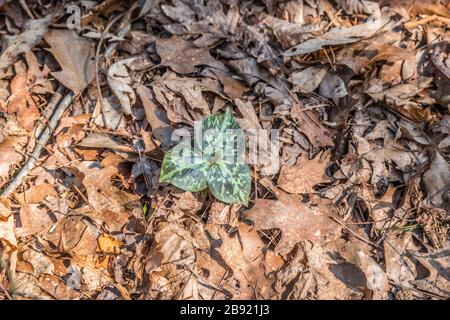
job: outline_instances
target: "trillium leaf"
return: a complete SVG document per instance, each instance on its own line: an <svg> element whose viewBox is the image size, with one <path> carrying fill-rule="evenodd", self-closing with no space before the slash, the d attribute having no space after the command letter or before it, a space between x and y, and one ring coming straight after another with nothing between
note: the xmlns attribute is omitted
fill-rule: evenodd
<svg viewBox="0 0 450 320"><path fill-rule="evenodd" d="M249 197L251 186L250 170L247 164L232 164L224 162L217 162L219 163L212 164L208 171L207 178L207 183L210 191L216 198L226 203L239 203L247 206L248 204Z"/></svg>
<svg viewBox="0 0 450 320"><path fill-rule="evenodd" d="M197 145L201 146L205 157L213 158L217 155L217 151L225 149L225 143L229 140L229 136L236 130L242 130L229 110L228 110L223 114L217 114L204 118L201 123L201 128L197 128L195 132ZM245 138L242 132L242 138L245 139Z"/></svg>
<svg viewBox="0 0 450 320"><path fill-rule="evenodd" d="M226 203L240 203L244 205L248 205L251 186L250 169L244 160L245 152L245 136L243 131L239 126L230 111L223 114L213 115L205 118L194 128L195 138L194 136L195 145L191 146L191 141L184 140L166 154L162 166L160 178L160 182L168 182L181 189L192 192L200 191L208 187L213 195L218 199Z"/></svg>
<svg viewBox="0 0 450 320"><path fill-rule="evenodd" d="M192 148L191 141L185 140L166 153L162 165L160 177L160 182L168 182L181 189L186 191L195 192L203 190L207 188L206 177L207 170L209 166L209 163L203 160L201 153Z"/></svg>

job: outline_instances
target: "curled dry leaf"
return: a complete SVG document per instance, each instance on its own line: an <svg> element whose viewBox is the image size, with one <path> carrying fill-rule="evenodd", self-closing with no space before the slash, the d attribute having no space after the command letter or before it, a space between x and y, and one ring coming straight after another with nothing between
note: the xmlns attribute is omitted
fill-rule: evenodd
<svg viewBox="0 0 450 320"><path fill-rule="evenodd" d="M2 48L3 49L0 55L0 70L7 68L13 64L18 58L21 54L31 50L33 47L39 43L46 32L47 32L49 24L51 23L52 18L50 15L40 19L29 20L24 26L24 31L16 36L10 37L6 37L3 39Z"/></svg>
<svg viewBox="0 0 450 320"><path fill-rule="evenodd" d="M374 86L365 92L376 102L383 102L388 108L407 119L416 123L427 122L434 122L438 119L437 115L433 114L430 108L423 108L420 103L413 100L414 97L421 94L424 90L430 86L432 79L420 79L418 82L401 84L385 89L379 86Z"/></svg>
<svg viewBox="0 0 450 320"><path fill-rule="evenodd" d="M108 70L108 74L107 78L109 86L119 100L122 107L122 111L127 115L132 115L132 108L136 101L136 97L134 91L131 87L132 79L127 68L127 66L133 62L137 58L129 58L127 59L121 60L111 65Z"/></svg>
<svg viewBox="0 0 450 320"><path fill-rule="evenodd" d="M45 207L39 204L26 204L21 206L20 215L20 227L16 228L18 237L24 237L37 234L43 231L48 227L54 222L51 216Z"/></svg>
<svg viewBox="0 0 450 320"><path fill-rule="evenodd" d="M287 50L283 54L286 56L293 56L305 54L317 51L326 46L332 46L352 43L372 36L381 28L385 25L389 18L381 16L379 6L376 11L365 23L349 27L342 27L334 28L320 36L308 40Z"/></svg>
<svg viewBox="0 0 450 320"><path fill-rule="evenodd" d="M317 88L318 88L328 71L328 67L316 66L312 66L300 71L292 73L289 77L289 81L294 84L294 91L302 93L308 93L312 92Z"/></svg>
<svg viewBox="0 0 450 320"><path fill-rule="evenodd" d="M23 155L21 151L27 141L27 137L13 136L9 136L0 141L0 186L4 184L9 176L9 172L14 165L18 165L23 159Z"/></svg>
<svg viewBox="0 0 450 320"><path fill-rule="evenodd" d="M139 83L136 90L143 104L147 120L150 125L153 135L156 139L162 143L163 148L167 148L172 145L171 136L173 129L169 124L166 114L156 104L153 99L153 94L151 90Z"/></svg>
<svg viewBox="0 0 450 320"><path fill-rule="evenodd" d="M426 187L427 191L427 200L432 204L439 207L449 210L450 208L450 165L442 156L439 152L435 151L429 168L423 175L423 181Z"/></svg>

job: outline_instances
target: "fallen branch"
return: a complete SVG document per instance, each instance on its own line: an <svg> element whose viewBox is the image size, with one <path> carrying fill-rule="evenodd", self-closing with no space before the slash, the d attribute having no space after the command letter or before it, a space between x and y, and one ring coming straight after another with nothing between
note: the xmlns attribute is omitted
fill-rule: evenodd
<svg viewBox="0 0 450 320"><path fill-rule="evenodd" d="M36 161L40 156L42 150L49 140L60 119L71 103L74 97L75 96L73 92L70 92L64 96L64 97L57 105L56 109L48 122L46 127L42 131L36 143L34 150L25 164L19 172L9 184L7 188L2 192L1 196L8 196L14 192L18 186L22 184L23 180L29 173L34 167Z"/></svg>

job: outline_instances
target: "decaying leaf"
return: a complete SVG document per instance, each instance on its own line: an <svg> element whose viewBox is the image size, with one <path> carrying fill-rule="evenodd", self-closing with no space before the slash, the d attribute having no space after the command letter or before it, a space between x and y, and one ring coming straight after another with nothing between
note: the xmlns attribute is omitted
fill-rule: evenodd
<svg viewBox="0 0 450 320"><path fill-rule="evenodd" d="M310 160L305 157L300 157L295 165L290 167L284 167L282 166L278 180L277 185L284 190L290 193L298 194L303 193L310 193L314 191L313 187L318 184L325 181L325 170L329 163L329 157L318 155L316 157Z"/></svg>
<svg viewBox="0 0 450 320"><path fill-rule="evenodd" d="M244 213L244 217L253 221L255 228L261 230L275 228L279 228L282 233L281 238L275 249L282 254L288 254L298 242L305 240L311 241L315 245L319 246L337 237L341 228L336 222L331 219L333 212L333 207L331 202L311 194L309 202L305 203L297 196L284 197L284 199L275 201L273 200L259 199L255 200L255 205L249 210Z"/></svg>
<svg viewBox="0 0 450 320"><path fill-rule="evenodd" d="M26 52L30 50L41 41L42 38L47 31L52 19L51 15L46 16L46 17L39 19L30 20L25 24L23 32L15 36L11 37L4 37L2 45L2 51L0 55L0 70L7 68L13 64L21 54Z"/></svg>
<svg viewBox="0 0 450 320"><path fill-rule="evenodd" d="M129 74L127 67L127 65L133 62L136 58L130 58L123 60L119 61L110 66L108 70L108 83L110 87L119 100L122 107L123 112L127 115L132 115L132 107L135 103L136 99L134 91L130 86L132 79Z"/></svg>
<svg viewBox="0 0 450 320"><path fill-rule="evenodd" d="M50 46L49 50L61 66L62 71L52 72L52 75L63 84L77 94L82 92L94 78L95 74L95 67L94 63L92 42L85 38L78 36L73 30L68 30L52 29L45 35L44 39Z"/></svg>

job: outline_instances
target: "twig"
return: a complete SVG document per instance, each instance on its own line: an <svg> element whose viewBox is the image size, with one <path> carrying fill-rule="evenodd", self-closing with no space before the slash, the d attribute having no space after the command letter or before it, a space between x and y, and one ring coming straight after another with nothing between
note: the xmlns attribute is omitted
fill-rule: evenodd
<svg viewBox="0 0 450 320"><path fill-rule="evenodd" d="M42 132L36 144L35 148L27 161L18 174L14 178L3 192L1 195L4 196L8 196L15 191L18 186L21 185L23 180L34 167L36 161L39 157L42 150L49 140L60 119L71 103L75 95L73 92L69 92L60 102L57 107L54 113L50 119L47 126Z"/></svg>
<svg viewBox="0 0 450 320"><path fill-rule="evenodd" d="M342 226L351 233L358 239L366 243L379 249L384 249L381 246L376 244L371 241L366 239L363 237L359 235L348 227L347 225L338 219L334 217L331 217L332 221L333 220Z"/></svg>
<svg viewBox="0 0 450 320"><path fill-rule="evenodd" d="M450 19L443 17L435 15L431 15L433 16L429 16L417 21L413 21L404 23L404 27L408 30L413 29L421 25L423 25L431 22L436 21L443 23L447 25L450 25Z"/></svg>
<svg viewBox="0 0 450 320"><path fill-rule="evenodd" d="M63 85L59 85L56 91L49 102L47 107L44 111L40 121L36 126L35 131L35 137L39 137L43 131L45 127L55 110L58 105L59 101L60 101L65 90L65 88Z"/></svg>

